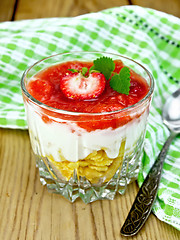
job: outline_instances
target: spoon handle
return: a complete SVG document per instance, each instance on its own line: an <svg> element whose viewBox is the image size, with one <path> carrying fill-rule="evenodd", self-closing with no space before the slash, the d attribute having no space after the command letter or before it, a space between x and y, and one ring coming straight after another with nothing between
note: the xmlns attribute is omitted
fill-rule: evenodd
<svg viewBox="0 0 180 240"><path fill-rule="evenodd" d="M126 219L124 224L121 229L120 233L125 236L132 236L136 234L141 228L145 222L151 212L152 206L156 197L159 184L162 170L163 163L167 153L169 146L176 135L175 133L171 132L171 133L169 137L166 141L164 145L155 162L151 168L136 197L133 204L131 209Z"/></svg>

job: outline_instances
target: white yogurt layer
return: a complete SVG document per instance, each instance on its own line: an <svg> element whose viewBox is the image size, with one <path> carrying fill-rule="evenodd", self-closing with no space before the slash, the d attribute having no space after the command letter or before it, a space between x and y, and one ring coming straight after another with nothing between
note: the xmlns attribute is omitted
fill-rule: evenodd
<svg viewBox="0 0 180 240"><path fill-rule="evenodd" d="M148 114L146 110L139 118L135 118L124 126L121 126L115 129L109 128L101 130L102 129L98 129L94 131L88 132L84 129L80 128L76 123L72 123L68 122L63 124L58 122L46 123L42 120L40 115L34 111L33 107L29 103L26 110L27 110L28 121L32 147L35 154L40 154L43 156L47 156L52 155L55 161L59 162L62 161L59 153L61 153L66 160L73 162L86 158L87 156L95 150L97 151L103 149L106 153L109 158L115 158L118 156L120 147L122 141L126 139L125 152L130 150L133 146L138 140L143 132L145 131L146 121Z"/></svg>

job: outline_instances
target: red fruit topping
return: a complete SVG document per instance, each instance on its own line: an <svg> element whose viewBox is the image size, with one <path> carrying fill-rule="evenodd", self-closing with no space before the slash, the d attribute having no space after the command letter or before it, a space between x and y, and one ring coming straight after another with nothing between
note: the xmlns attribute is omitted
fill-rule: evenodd
<svg viewBox="0 0 180 240"><path fill-rule="evenodd" d="M52 94L53 90L53 87L51 83L45 80L41 80L37 79L38 80L34 80L30 82L28 86L28 90L31 95L38 100L43 102L44 101L50 98Z"/></svg>
<svg viewBox="0 0 180 240"><path fill-rule="evenodd" d="M38 100L52 107L68 111L84 113L101 113L119 110L130 106L138 102L147 94L149 87L145 80L138 74L131 70L131 78L129 95L118 93L111 88L109 84L109 80L105 80L104 75L95 72L91 74L89 78L84 77L79 73L73 73L67 69L75 69L80 72L84 66L88 69L87 74L88 74L90 67L94 64L91 62L83 62L73 61L71 62L61 63L57 65L54 65L38 73L35 77L37 79L33 79L27 84L27 89L32 96ZM42 119L47 124L53 121L49 116L54 116L60 119L67 119L71 121L75 121L79 127L86 129L89 132L98 129L105 129L110 127L114 129L127 123L132 120L132 117L128 115L126 111L114 114L115 115L104 115L104 114L97 116L82 115L77 116L62 114L44 110L43 108L42 113ZM121 61L115 59L115 68L114 72L118 73L124 65ZM138 112L133 118L139 117ZM76 83L75 78L79 78ZM72 100L71 96L73 96L75 100ZM88 87L90 83L90 87Z"/></svg>
<svg viewBox="0 0 180 240"><path fill-rule="evenodd" d="M93 108L93 112L92 110L93 113L98 113L103 112L101 113L106 112L111 112L119 110L123 108L123 106L117 103L112 103L112 105L104 103L104 105L102 102L101 104L97 104L97 106Z"/></svg>
<svg viewBox="0 0 180 240"><path fill-rule="evenodd" d="M84 100L93 99L97 97L104 91L106 83L106 80L103 74L96 72L94 72L89 75L89 77L85 77L80 73L67 73L69 74L63 76L60 81L60 88L67 98L77 100Z"/></svg>
<svg viewBox="0 0 180 240"><path fill-rule="evenodd" d="M115 63L115 67L114 72L119 73L120 71L124 66L123 62L120 60L115 60L114 63Z"/></svg>

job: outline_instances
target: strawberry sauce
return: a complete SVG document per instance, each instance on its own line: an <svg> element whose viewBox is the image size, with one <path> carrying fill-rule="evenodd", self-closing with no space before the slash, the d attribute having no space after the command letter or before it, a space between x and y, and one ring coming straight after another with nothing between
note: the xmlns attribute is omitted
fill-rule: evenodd
<svg viewBox="0 0 180 240"><path fill-rule="evenodd" d="M129 95L121 94L112 89L109 84L110 79L105 81L104 91L96 97L91 99L69 99L60 88L60 84L65 75L66 76L73 73L67 69L74 69L81 70L83 66L89 69L94 63L87 62L71 61L52 66L36 74L28 84L27 89L34 98L47 105L59 109L73 112L86 113L102 113L116 111L130 106L136 103L146 96L149 90L149 87L145 79L130 69L130 86L130 90ZM76 115L56 113L48 110L42 109L41 116L42 120L47 124L52 122L51 116L57 117L59 124L63 118L62 124L66 122L66 120L71 121L75 121L78 126L89 132L99 129L105 129L110 128L115 129L126 124L139 116L145 111L142 109L141 113L133 114L133 118L125 112L120 112L107 115L81 115L83 114ZM119 73L122 67L124 66L121 60L115 60L115 72Z"/></svg>
<svg viewBox="0 0 180 240"><path fill-rule="evenodd" d="M106 82L105 88L103 92L97 97L92 99L86 100L80 100L70 99L66 97L60 88L60 83L65 75L73 74L67 69L75 69L79 70L86 66L89 70L93 63L89 62L83 62L73 61L52 66L40 72L35 76L34 75L34 80L30 81L27 88L29 92L34 98L47 105L55 108L74 112L95 113L108 112L112 111L119 110L132 105L136 103L146 96L145 95L149 92L149 87L145 80L138 74L131 70L131 83L129 95L121 94L113 90L110 86L108 79ZM121 60L115 60L115 68L114 72L118 73L124 65Z"/></svg>

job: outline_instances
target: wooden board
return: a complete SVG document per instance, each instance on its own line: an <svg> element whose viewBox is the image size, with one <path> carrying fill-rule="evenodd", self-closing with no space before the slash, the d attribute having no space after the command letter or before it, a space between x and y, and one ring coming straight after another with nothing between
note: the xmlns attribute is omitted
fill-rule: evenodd
<svg viewBox="0 0 180 240"><path fill-rule="evenodd" d="M25 0L19 0L17 10L15 17L16 20L29 18L30 19L34 18L51 17L67 17L75 16L83 14L90 12L94 12L107 8L115 6L120 6L128 4L128 0L110 0L112 1L106 0L101 1L97 0L44 0L33 0L29 1Z"/></svg>
<svg viewBox="0 0 180 240"><path fill-rule="evenodd" d="M0 0L0 22L4 21L8 21L12 19L15 5L16 1L17 0Z"/></svg>
<svg viewBox="0 0 180 240"><path fill-rule="evenodd" d="M173 14L175 16L180 17L180 0L143 0L131 0L132 4L137 5L141 5L139 6L151 8L161 11L171 14Z"/></svg>
<svg viewBox="0 0 180 240"><path fill-rule="evenodd" d="M35 160L31 150L28 133L27 131L16 130L0 129L0 220L0 239L6 240L26 240L78 240L116 240L127 239L120 236L120 229L124 221L136 195L138 190L136 183L129 185L127 191L123 197L119 195L112 201L104 200L85 205L81 200L71 203L60 195L49 193L46 188L40 184L39 178L39 174L35 166ZM179 232L172 227L160 221L152 214L146 224L137 236L128 239L147 240L163 239L174 240L178 240L180 236Z"/></svg>
<svg viewBox="0 0 180 240"><path fill-rule="evenodd" d="M3 129L0 129L0 239L6 240L41 240L123 240L127 239L131 240L152 240L161 239L176 240L180 239L180 232L169 225L160 221L152 213L143 228L138 235L131 238L127 238L120 236L120 229L130 209L139 188L135 182L129 186L124 196L119 195L112 201L99 201L86 205L81 200L71 203L59 195L49 193L46 188L40 184L38 171L35 166L35 160L32 153L27 131ZM17 0L17 8L14 9L15 4L15 0L0 0L0 21L11 20L14 16L15 20L46 17L63 17L74 16L90 12L95 12L106 8L123 5L127 5L130 1L122 0L56 0ZM131 3L153 8L180 16L179 0L160 0L152 1L148 0L144 1L132 0Z"/></svg>

